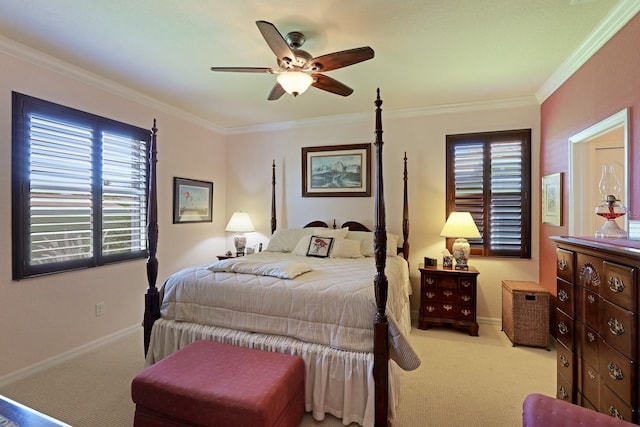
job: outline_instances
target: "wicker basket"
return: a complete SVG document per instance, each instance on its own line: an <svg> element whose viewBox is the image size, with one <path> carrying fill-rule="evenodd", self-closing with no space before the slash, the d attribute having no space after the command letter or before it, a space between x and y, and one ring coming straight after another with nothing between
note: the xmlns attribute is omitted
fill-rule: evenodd
<svg viewBox="0 0 640 427"><path fill-rule="evenodd" d="M549 292L535 282L504 280L502 284L502 328L513 344L543 347L548 349L549 343Z"/></svg>

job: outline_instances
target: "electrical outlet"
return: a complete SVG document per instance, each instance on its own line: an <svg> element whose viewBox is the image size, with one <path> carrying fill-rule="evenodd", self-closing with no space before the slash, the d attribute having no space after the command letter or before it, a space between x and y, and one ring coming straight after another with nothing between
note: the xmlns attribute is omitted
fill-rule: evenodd
<svg viewBox="0 0 640 427"><path fill-rule="evenodd" d="M104 302L100 302L95 304L95 313L96 317L103 316L105 313L105 304Z"/></svg>

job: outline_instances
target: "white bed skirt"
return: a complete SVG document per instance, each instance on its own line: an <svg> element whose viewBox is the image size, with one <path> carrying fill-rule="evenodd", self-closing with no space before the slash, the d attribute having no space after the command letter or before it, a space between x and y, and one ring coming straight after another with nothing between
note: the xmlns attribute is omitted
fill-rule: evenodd
<svg viewBox="0 0 640 427"><path fill-rule="evenodd" d="M305 410L311 413L314 419L322 421L327 413L342 419L344 426L354 422L366 427L374 426L374 410L373 354L336 350L322 345L303 342L288 337L253 333L176 321L160 319L154 322L146 363L150 365L195 341L202 339L226 343L234 345L301 356L305 362ZM398 400L401 370L394 361L389 361L389 416L393 420Z"/></svg>

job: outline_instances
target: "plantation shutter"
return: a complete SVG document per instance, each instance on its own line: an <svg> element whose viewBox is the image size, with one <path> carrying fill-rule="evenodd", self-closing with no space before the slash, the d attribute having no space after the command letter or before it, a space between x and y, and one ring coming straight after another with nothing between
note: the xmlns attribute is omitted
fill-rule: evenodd
<svg viewBox="0 0 640 427"><path fill-rule="evenodd" d="M473 142L471 143L461 144L453 146L454 154L454 179L455 183L454 204L452 211L465 212L470 212L480 233L481 238L468 240L472 248L472 253L481 253L485 231L483 218L485 213L484 200L484 143Z"/></svg>
<svg viewBox="0 0 640 427"><path fill-rule="evenodd" d="M30 266L67 261L74 261L93 258L93 220L94 206L92 192L92 159L93 155L92 138L92 129L34 115L29 120L29 146L30 152L29 173L30 177L29 198L29 220L28 231L30 246L28 262Z"/></svg>
<svg viewBox="0 0 640 427"><path fill-rule="evenodd" d="M12 152L12 248L13 278L16 279L146 257L147 239L146 221L147 201L148 150L151 137L150 131L17 93L13 91Z"/></svg>
<svg viewBox="0 0 640 427"><path fill-rule="evenodd" d="M103 184L102 203L102 255L106 257L122 253L146 250L146 166L147 145L146 141L107 132L102 133L102 180Z"/></svg>
<svg viewBox="0 0 640 427"><path fill-rule="evenodd" d="M451 211L466 211L471 213L481 234L480 239L468 239L472 249L472 254L490 256L504 256L530 258L530 130L523 130L447 136L447 217Z"/></svg>
<svg viewBox="0 0 640 427"><path fill-rule="evenodd" d="M522 179L523 174L522 165L522 152L523 146L522 141L514 140L515 141L494 142L490 143L491 179L490 203L491 209L489 213L490 251L491 255L500 255L519 254L523 245L522 239L524 194Z"/></svg>

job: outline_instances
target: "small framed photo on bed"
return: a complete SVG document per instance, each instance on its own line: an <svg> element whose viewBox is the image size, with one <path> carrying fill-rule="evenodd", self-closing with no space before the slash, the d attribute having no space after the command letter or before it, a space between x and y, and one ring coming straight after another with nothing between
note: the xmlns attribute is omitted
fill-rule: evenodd
<svg viewBox="0 0 640 427"><path fill-rule="evenodd" d="M363 144L337 145L332 146L302 147L302 197L371 197L370 183L371 179L371 143Z"/></svg>
<svg viewBox="0 0 640 427"><path fill-rule="evenodd" d="M213 183L211 182L174 177L173 219L173 223L212 222L213 192Z"/></svg>

